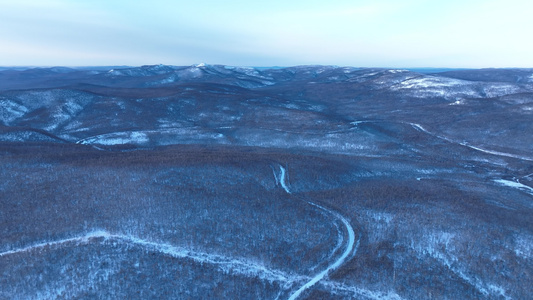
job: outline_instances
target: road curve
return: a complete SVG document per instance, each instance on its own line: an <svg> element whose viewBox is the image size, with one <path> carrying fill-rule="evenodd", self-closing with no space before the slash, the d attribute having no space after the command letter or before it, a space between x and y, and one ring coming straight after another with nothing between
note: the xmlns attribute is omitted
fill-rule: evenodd
<svg viewBox="0 0 533 300"><path fill-rule="evenodd" d="M359 243L359 238L356 242L355 237L355 233L352 226L350 224L347 219L340 214L324 207L309 201L306 201L307 203L320 209L332 215L343 223L348 233L348 242L345 250L341 256L324 270L314 276L290 296L288 300L293 300L298 298L301 294L303 292L311 287L321 280L332 271L340 267L345 261L352 252L357 250ZM279 181L282 188L289 194L291 193L286 181L286 170L280 164L280 172Z"/></svg>
<svg viewBox="0 0 533 300"><path fill-rule="evenodd" d="M528 161L533 161L533 158L524 156L517 155L509 153L485 149L475 146L471 145L466 142L459 142L447 137L435 134L425 129L422 125L415 123L405 123L410 125L414 128L420 131L437 138L445 141L463 146L484 153L498 156L507 157Z"/></svg>
<svg viewBox="0 0 533 300"><path fill-rule="evenodd" d="M513 188L515 188L525 192L533 196L533 188L532 188L517 181L513 181L502 179L498 179L493 181L499 184Z"/></svg>
<svg viewBox="0 0 533 300"><path fill-rule="evenodd" d="M412 126L413 128L417 130L425 133L436 138L443 140L450 143L459 145L480 152L497 156L513 158L526 161L533 161L533 157L531 157L509 153L492 150L486 149L476 146L469 144L471 143L457 141L451 138L434 133L429 131L421 125L417 123L397 121L370 120L369 120L352 121L351 124L355 126L351 128L356 128L359 124L368 123L383 123L387 122L392 123L404 124Z"/></svg>

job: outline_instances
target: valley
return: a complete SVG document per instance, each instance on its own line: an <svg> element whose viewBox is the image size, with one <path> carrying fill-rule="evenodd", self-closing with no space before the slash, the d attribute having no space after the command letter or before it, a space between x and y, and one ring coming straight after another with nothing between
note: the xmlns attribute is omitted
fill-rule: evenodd
<svg viewBox="0 0 533 300"><path fill-rule="evenodd" d="M533 277L533 75L533 69L498 69L426 71L325 66L301 66L285 68L250 68L203 64L188 66L164 66L77 68L0 68L0 288L1 299L380 299L527 299L533 292L529 283Z"/></svg>

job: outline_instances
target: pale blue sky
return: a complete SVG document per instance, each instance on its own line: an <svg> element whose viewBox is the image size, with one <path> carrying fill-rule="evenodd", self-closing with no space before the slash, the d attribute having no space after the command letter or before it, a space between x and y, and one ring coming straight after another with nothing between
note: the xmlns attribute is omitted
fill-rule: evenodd
<svg viewBox="0 0 533 300"><path fill-rule="evenodd" d="M62 65L71 66L94 65L133 65L156 64L188 65L198 63L256 66L286 66L308 64L318 64L365 67L533 67L533 40L530 35L533 28L533 0L355 0L349 1L283 0L256 1L250 0L199 0L193 1L149 0L145 1L107 0L0 0L0 66L26 65L43 66Z"/></svg>

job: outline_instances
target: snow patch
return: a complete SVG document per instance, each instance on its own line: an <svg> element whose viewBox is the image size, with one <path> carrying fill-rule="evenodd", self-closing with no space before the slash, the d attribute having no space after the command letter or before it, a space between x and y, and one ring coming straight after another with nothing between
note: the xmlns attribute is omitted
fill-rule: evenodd
<svg viewBox="0 0 533 300"><path fill-rule="evenodd" d="M400 69L397 69L393 70L388 70L389 73L394 73L392 74L398 73L402 73L409 72L408 70Z"/></svg>
<svg viewBox="0 0 533 300"><path fill-rule="evenodd" d="M270 270L265 266L258 263L249 262L239 259L213 254L191 251L187 249L168 244L155 242L128 235L112 234L103 230L98 230L79 236L55 241L39 243L22 248L6 251L0 253L0 258L19 253L29 252L37 250L53 248L73 243L77 245L90 243L95 239L111 240L138 246L176 258L190 259L196 262L217 265L221 271L229 274L232 273L243 275L250 277L255 277L272 282L290 282L296 280L300 280L301 278L289 275L277 270Z"/></svg>
<svg viewBox="0 0 533 300"><path fill-rule="evenodd" d="M81 140L76 143L80 144L92 144L111 145L134 144L141 144L148 143L149 139L145 132L135 131L133 132L120 132L98 135L100 136L91 137Z"/></svg>
<svg viewBox="0 0 533 300"><path fill-rule="evenodd" d="M114 76L123 76L125 75L123 71L112 69L109 72L108 70L108 74Z"/></svg>
<svg viewBox="0 0 533 300"><path fill-rule="evenodd" d="M495 181L495 182L503 185L506 186L519 189L531 195L533 195L533 188L530 187L521 183L513 181L502 179L498 179L493 181Z"/></svg>
<svg viewBox="0 0 533 300"><path fill-rule="evenodd" d="M272 85L276 82L272 82L273 78L271 77L265 76L260 73L257 69L249 67L239 67L234 70L247 76L248 76L256 78L263 79L262 83L266 85Z"/></svg>
<svg viewBox="0 0 533 300"><path fill-rule="evenodd" d="M464 102L464 100L456 100L455 102L448 104L451 105L462 105L466 104Z"/></svg>
<svg viewBox="0 0 533 300"><path fill-rule="evenodd" d="M490 285L489 283L488 288L492 293L500 296L507 300L513 299L512 298L506 295L505 290L501 287L491 284Z"/></svg>
<svg viewBox="0 0 533 300"><path fill-rule="evenodd" d="M485 84L483 87L483 91L486 97L490 98L495 97L512 94L520 92L520 88L514 85L507 84L503 83L492 83L490 84Z"/></svg>
<svg viewBox="0 0 533 300"><path fill-rule="evenodd" d="M463 81L454 79L444 78L430 76L424 77L418 77L406 80L400 83L399 89L426 88L424 89L431 88L454 87L463 85L467 84Z"/></svg>
<svg viewBox="0 0 533 300"><path fill-rule="evenodd" d="M433 76L422 75L405 80L391 87L391 89L396 91L403 90L407 92L410 96L418 98L435 97L441 97L446 99L469 98L481 98L486 97L480 86L480 84L462 80L456 79Z"/></svg>
<svg viewBox="0 0 533 300"><path fill-rule="evenodd" d="M350 124L356 126L363 123L367 123L367 121L353 121L355 122L350 122Z"/></svg>
<svg viewBox="0 0 533 300"><path fill-rule="evenodd" d="M57 142L58 140L56 139L41 133L35 131L29 130L23 130L19 131L15 131L4 133L0 133L0 141L20 142L31 141L48 141Z"/></svg>
<svg viewBox="0 0 533 300"><path fill-rule="evenodd" d="M90 144L113 145L131 144L144 145L151 142L160 145L165 145L183 143L185 144L196 143L203 140L211 141L215 140L219 143L226 143L226 137L224 134L217 132L210 132L197 127L184 127L177 123L175 123L177 127L164 128L152 130L135 131L115 132L89 137L79 140L75 143L80 144Z"/></svg>
<svg viewBox="0 0 533 300"><path fill-rule="evenodd" d="M515 238L514 253L519 257L526 259L530 259L533 258L533 235L519 234L515 236Z"/></svg>
<svg viewBox="0 0 533 300"><path fill-rule="evenodd" d="M0 121L4 122L5 125L10 125L10 123L19 118L23 116L29 111L26 107L8 99L0 99Z"/></svg>
<svg viewBox="0 0 533 300"><path fill-rule="evenodd" d="M197 78L202 76L202 71L199 67L194 66L178 73L179 74L181 78L186 78L184 79L191 78Z"/></svg>
<svg viewBox="0 0 533 300"><path fill-rule="evenodd" d="M175 75L170 75L172 76L168 76L168 77L158 81L150 82L149 85L153 85L166 84L172 83L176 81L177 79Z"/></svg>

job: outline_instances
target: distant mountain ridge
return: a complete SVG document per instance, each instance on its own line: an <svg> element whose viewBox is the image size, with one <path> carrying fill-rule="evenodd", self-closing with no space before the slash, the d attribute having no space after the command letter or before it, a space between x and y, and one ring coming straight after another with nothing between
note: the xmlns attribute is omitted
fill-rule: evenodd
<svg viewBox="0 0 533 300"><path fill-rule="evenodd" d="M214 143L276 147L293 147L340 153L357 153L359 148L373 148L377 137L369 139L349 124L361 120L384 120L401 123L419 123L441 135L489 148L507 148L511 152L523 153L533 150L531 134L519 140L509 138L532 130L529 120L533 109L533 69L500 69L454 70L429 74L403 69L361 68L326 66L301 66L270 69L199 64L188 66L152 65L137 67L37 68L21 70L11 69L0 71L0 121L3 126L43 132L64 141L107 145L120 144L147 146L188 143ZM37 138L34 134L14 137L18 131L7 130L3 132L4 140L21 140ZM258 141L255 137L263 134L272 135L273 142ZM509 123L509 115L513 115L513 122ZM345 144L344 140L359 142Z"/></svg>

